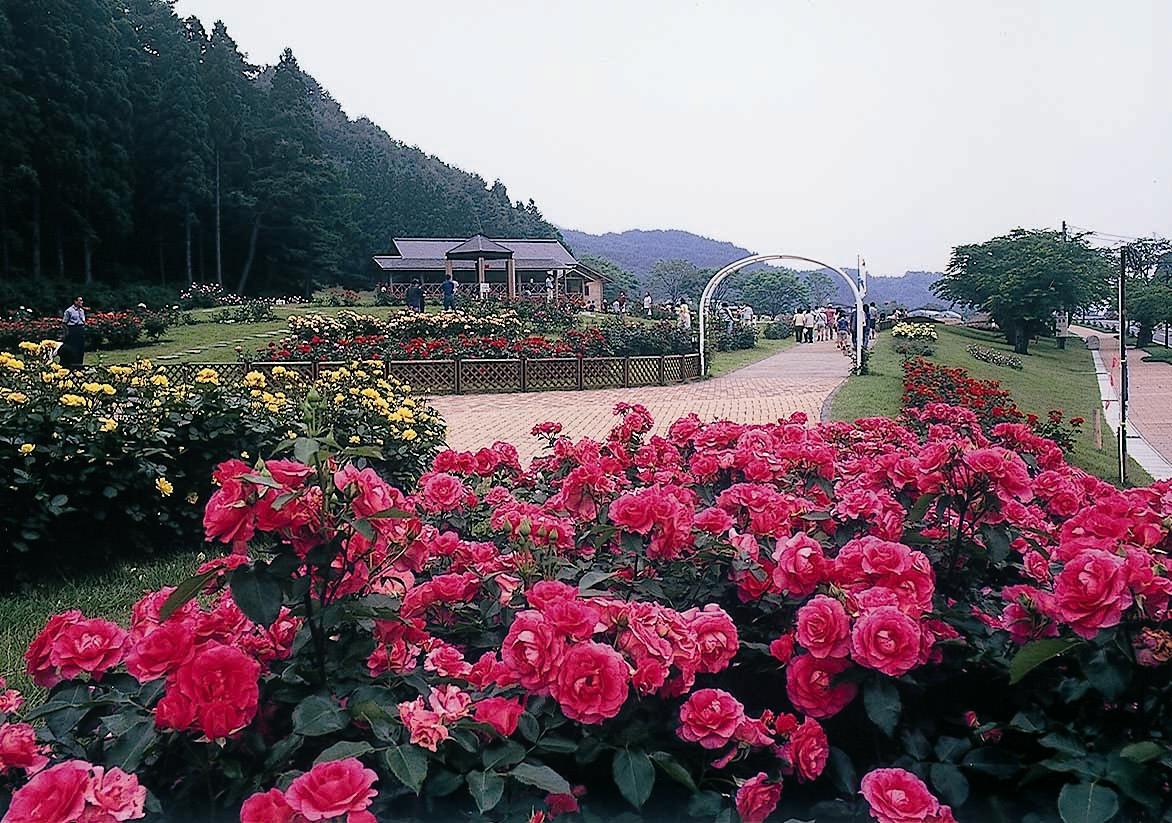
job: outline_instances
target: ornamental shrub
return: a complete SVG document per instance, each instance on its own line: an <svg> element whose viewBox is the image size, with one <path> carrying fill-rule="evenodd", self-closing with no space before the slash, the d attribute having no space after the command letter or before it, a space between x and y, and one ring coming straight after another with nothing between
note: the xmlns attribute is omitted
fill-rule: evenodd
<svg viewBox="0 0 1172 823"><path fill-rule="evenodd" d="M3 749L16 807L38 793L42 761L79 761L78 775L117 766L148 791L146 808L237 813L241 822L293 819L537 819L578 810L586 820L614 819L635 808L647 818L743 819L923 821L1049 820L1156 821L1167 819L1172 643L1168 627L1171 482L1121 491L1067 464L1060 448L1016 422L986 432L972 409L942 406L926 434L880 418L807 427L801 415L766 426L683 418L657 437L645 408L625 405L606 442L564 438L555 422L536 427L550 449L524 471L508 443L467 453L441 452L420 482L400 491L363 462L308 432L276 460L223 462L202 519L206 538L226 548L183 585L145 595L122 626L69 611L52 618L25 655L33 680L51 690L45 704L21 713L19 695L4 693L0 736L26 741Z"/></svg>
<svg viewBox="0 0 1172 823"><path fill-rule="evenodd" d="M367 458L387 476L405 484L420 474L443 437L443 425L433 411L397 386L356 367L326 374L313 383L284 368L249 373L243 380L231 380L209 367L187 385L165 367L145 363L72 372L0 354L0 531L0 560L6 585L45 569L105 563L111 557L197 547L193 529L210 492L210 470L226 455L267 455L302 428L306 402L317 395L322 399L312 410L317 424L329 426L341 442L378 450L379 456Z"/></svg>

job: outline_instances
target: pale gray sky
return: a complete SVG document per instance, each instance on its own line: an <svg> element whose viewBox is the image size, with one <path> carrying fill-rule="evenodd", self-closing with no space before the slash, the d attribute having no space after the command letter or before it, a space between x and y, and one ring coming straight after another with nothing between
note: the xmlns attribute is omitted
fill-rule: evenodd
<svg viewBox="0 0 1172 823"><path fill-rule="evenodd" d="M515 199L533 197L552 222L592 232L679 227L762 251L785 251L850 266L861 251L874 274L944 267L952 244L979 241L1016 226L1057 226L1061 220L1118 234L1172 234L1172 4L1163 0L981 0L974 2L795 0L684 3L667 0L330 0L178 0L179 14L197 14L208 26L219 17L255 63L273 63L287 45L353 117L367 115L395 137L489 180L502 179Z"/></svg>

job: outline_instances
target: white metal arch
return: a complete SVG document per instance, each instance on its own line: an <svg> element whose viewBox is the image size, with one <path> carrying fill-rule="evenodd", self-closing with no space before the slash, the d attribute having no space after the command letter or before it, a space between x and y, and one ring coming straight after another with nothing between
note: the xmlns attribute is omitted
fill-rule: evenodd
<svg viewBox="0 0 1172 823"><path fill-rule="evenodd" d="M761 254L748 256L729 264L717 272L709 281L702 293L699 306L700 334L699 340L700 352L700 371L702 375L707 373L706 330L709 304L716 289L727 277L750 264L775 260L799 261L813 264L835 272L846 282L855 298L856 313L855 346L855 368L859 368L862 362L863 342L863 330L865 322L865 314L863 300L867 290L866 280L860 269L858 282L836 267L814 259L786 254Z"/></svg>

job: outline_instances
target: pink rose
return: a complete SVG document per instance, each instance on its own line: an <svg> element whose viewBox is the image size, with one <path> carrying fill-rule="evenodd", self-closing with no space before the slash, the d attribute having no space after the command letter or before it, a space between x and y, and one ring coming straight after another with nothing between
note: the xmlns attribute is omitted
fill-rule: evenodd
<svg viewBox="0 0 1172 823"><path fill-rule="evenodd" d="M91 778L85 793L86 802L89 807L115 821L119 822L139 819L145 816L144 806L146 798L146 788L140 785L137 777L118 768L107 769L94 765Z"/></svg>
<svg viewBox="0 0 1172 823"><path fill-rule="evenodd" d="M849 661L842 658L819 659L808 654L796 657L790 663L786 672L786 685L788 698L796 708L813 717L821 719L836 714L852 701L857 692L857 685L847 682L835 684L834 677L851 667Z"/></svg>
<svg viewBox="0 0 1172 823"><path fill-rule="evenodd" d="M502 737L508 737L516 731L518 720L523 711L522 705L517 701L501 697L491 697L480 700L476 705L474 713L474 721L492 726Z"/></svg>
<svg viewBox="0 0 1172 823"><path fill-rule="evenodd" d="M725 669L736 655L739 648L738 632L734 623L725 611L714 604L708 604L701 610L692 609L684 613L691 629L695 632L699 651L699 663L696 671L702 673L717 673Z"/></svg>
<svg viewBox="0 0 1172 823"><path fill-rule="evenodd" d="M293 823L295 813L286 800L284 793L274 787L267 792L254 794L245 800L241 808L240 817L240 823Z"/></svg>
<svg viewBox="0 0 1172 823"><path fill-rule="evenodd" d="M870 771L861 781L861 793L869 804L871 816L881 823L938 823L943 808L920 779L910 772L895 767Z"/></svg>
<svg viewBox="0 0 1172 823"><path fill-rule="evenodd" d="M86 804L85 794L90 780L91 765L81 760L70 760L40 772L14 794L7 814L4 819L5 823L75 823L82 814Z"/></svg>
<svg viewBox="0 0 1172 823"><path fill-rule="evenodd" d="M617 715L628 695L630 676L628 664L621 655L609 646L591 642L572 645L564 656L556 671L556 677L551 684L552 694L566 716L581 723L596 724Z"/></svg>
<svg viewBox="0 0 1172 823"><path fill-rule="evenodd" d="M1124 610L1132 603L1124 559L1104 551L1091 549L1081 552L1068 561L1054 581L1054 599L1057 616L1070 625L1075 634L1088 639L1094 637L1100 629L1112 627L1120 623Z"/></svg>
<svg viewBox="0 0 1172 823"><path fill-rule="evenodd" d="M744 706L726 691L708 688L699 690L690 695L679 711L680 726L676 734L683 740L696 743L707 749L721 748L733 738L744 716Z"/></svg>
<svg viewBox="0 0 1172 823"><path fill-rule="evenodd" d="M843 606L837 599L823 595L817 595L800 608L797 613L797 623L796 640L812 655L817 658L844 657L848 655L850 644L850 623L849 618Z"/></svg>
<svg viewBox="0 0 1172 823"><path fill-rule="evenodd" d="M745 782L737 791L735 805L743 823L762 823L776 809L783 788L780 782L769 782L764 772L760 772Z"/></svg>
<svg viewBox="0 0 1172 823"><path fill-rule="evenodd" d="M291 808L312 823L365 811L378 792L372 786L377 780L376 772L363 767L357 758L347 758L342 760L320 763L294 780L286 791L286 800Z"/></svg>
<svg viewBox="0 0 1172 823"><path fill-rule="evenodd" d="M883 606L866 613L857 620L851 635L851 657L860 664L893 677L901 676L916 666L920 657L921 633L919 623L895 607Z"/></svg>

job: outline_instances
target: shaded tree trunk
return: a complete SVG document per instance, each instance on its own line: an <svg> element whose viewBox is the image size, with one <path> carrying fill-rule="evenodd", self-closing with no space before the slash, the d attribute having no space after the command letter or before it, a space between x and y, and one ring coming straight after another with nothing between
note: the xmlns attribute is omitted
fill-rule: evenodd
<svg viewBox="0 0 1172 823"><path fill-rule="evenodd" d="M223 281L222 242L221 186L220 155L217 147L215 159L215 226L214 230L215 240L216 283L222 285Z"/></svg>
<svg viewBox="0 0 1172 823"><path fill-rule="evenodd" d="M254 263L258 237L261 226L261 218L258 214L254 221L250 236L248 251L236 291L237 294L243 295Z"/></svg>

